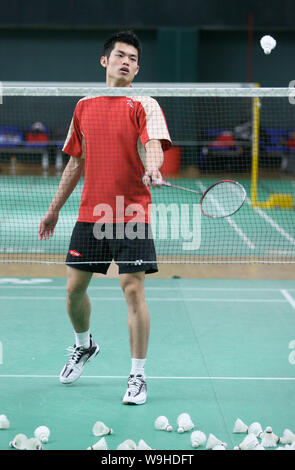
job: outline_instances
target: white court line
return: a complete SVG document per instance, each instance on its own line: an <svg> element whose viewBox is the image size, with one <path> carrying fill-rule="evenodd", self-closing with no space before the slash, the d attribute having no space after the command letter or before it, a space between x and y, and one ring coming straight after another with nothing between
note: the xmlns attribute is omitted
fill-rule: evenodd
<svg viewBox="0 0 295 470"><path fill-rule="evenodd" d="M282 294L291 306L295 309L295 302L294 298L290 295L288 291L284 289L281 289L281 292Z"/></svg>
<svg viewBox="0 0 295 470"><path fill-rule="evenodd" d="M241 377L223 376L219 377L211 376L213 377L205 376L165 376L167 377L159 376L146 376L147 379L162 380L226 380L233 381L237 380L246 381L295 381L295 377ZM49 375L11 374L0 374L0 378L32 378L37 379L42 378L52 378L57 379L60 377L57 375ZM81 376L80 379L126 379L128 376L97 376Z"/></svg>
<svg viewBox="0 0 295 470"><path fill-rule="evenodd" d="M233 221L231 217L225 217L226 222L230 225L231 225L238 235L243 241L250 249L254 250L257 248L256 247L253 242L249 239L239 226ZM195 182L199 188L200 189L204 192L207 188L199 181ZM219 210L220 206L219 204L216 200L216 204Z"/></svg>
<svg viewBox="0 0 295 470"><path fill-rule="evenodd" d="M237 291L272 292L279 292L283 289L279 288L251 288L235 287L231 288L223 287L186 287L178 286L179 290L182 291ZM66 285L62 286L47 286L25 285L0 285L0 289L35 289L62 290L66 290ZM89 286L87 290L115 290L122 291L121 287L117 286ZM146 286L144 290L169 291L171 290L176 291L176 286L164 287L152 287ZM295 288L288 288L288 291L295 291Z"/></svg>
<svg viewBox="0 0 295 470"><path fill-rule="evenodd" d="M267 214L260 208L253 206L251 201L248 197L246 200L249 205L263 218L276 230L280 233L280 235L286 238L291 244L295 246L295 239L287 232L276 222Z"/></svg>
<svg viewBox="0 0 295 470"><path fill-rule="evenodd" d="M253 302L251 303L260 302L270 302L287 303L287 300L279 299L239 299L217 298L214 299L210 298L199 298L195 297L191 298L185 298L179 297L171 298L147 298L148 302L154 301L161 302L165 302L178 301L183 303L187 301L214 302ZM65 297L48 296L0 296L0 300L55 300L65 300ZM110 301L126 301L122 295L122 298L104 297L91 297L91 300Z"/></svg>

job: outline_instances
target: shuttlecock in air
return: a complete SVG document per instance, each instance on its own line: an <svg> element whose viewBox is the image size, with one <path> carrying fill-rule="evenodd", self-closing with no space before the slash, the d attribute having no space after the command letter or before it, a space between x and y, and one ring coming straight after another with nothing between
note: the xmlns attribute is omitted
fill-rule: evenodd
<svg viewBox="0 0 295 470"><path fill-rule="evenodd" d="M283 433L283 436L279 438L279 442L283 444L293 444L295 441L295 434L289 429L285 429Z"/></svg>
<svg viewBox="0 0 295 470"><path fill-rule="evenodd" d="M26 450L42 450L42 444L40 440L35 437L32 437L28 439L26 443Z"/></svg>
<svg viewBox="0 0 295 470"><path fill-rule="evenodd" d="M117 450L137 450L137 446L135 442L133 440L129 439L126 440L118 445L117 448Z"/></svg>
<svg viewBox="0 0 295 470"><path fill-rule="evenodd" d="M108 446L106 441L104 437L103 437L93 445L87 448L87 450L108 450Z"/></svg>
<svg viewBox="0 0 295 470"><path fill-rule="evenodd" d="M233 449L235 450L253 450L258 444L259 446L259 442L255 434L249 433L240 444Z"/></svg>
<svg viewBox="0 0 295 470"><path fill-rule="evenodd" d="M18 434L17 434L9 444L10 447L17 449L22 450L26 449L27 445L28 438L27 437L25 434L20 433Z"/></svg>
<svg viewBox="0 0 295 470"><path fill-rule="evenodd" d="M181 413L178 417L177 419L178 429L177 428L178 433L181 433L192 430L194 427L195 426L189 414L187 413Z"/></svg>
<svg viewBox="0 0 295 470"><path fill-rule="evenodd" d="M142 439L140 439L137 446L136 445L136 450L152 450L152 448Z"/></svg>
<svg viewBox="0 0 295 470"><path fill-rule="evenodd" d="M279 441L279 437L273 433L271 426L268 426L262 434L261 437L261 445L266 448L272 447L276 447L276 446Z"/></svg>
<svg viewBox="0 0 295 470"><path fill-rule="evenodd" d="M205 433L199 430L195 430L197 431L193 431L191 435L191 443L193 448L196 448L203 445L206 441L206 437Z"/></svg>
<svg viewBox="0 0 295 470"><path fill-rule="evenodd" d="M210 433L208 437L208 439L206 445L206 449L211 450L215 447L219 445L221 445L226 448L227 448L227 444L216 437L214 434Z"/></svg>
<svg viewBox="0 0 295 470"><path fill-rule="evenodd" d="M49 439L50 434L50 430L49 429L47 426L39 426L35 429L34 434L34 436L42 442L40 443L47 443Z"/></svg>
<svg viewBox="0 0 295 470"><path fill-rule="evenodd" d="M0 429L9 429L10 425L10 423L6 415L2 414L1 416L0 414Z"/></svg>
<svg viewBox="0 0 295 470"><path fill-rule="evenodd" d="M92 431L94 435L95 436L100 437L98 436L108 435L113 433L113 430L105 425L102 421L97 421L93 426Z"/></svg>
<svg viewBox="0 0 295 470"><path fill-rule="evenodd" d="M248 429L248 433L255 434L256 437L260 438L263 432L263 430L261 424L258 422L254 422L250 424Z"/></svg>
<svg viewBox="0 0 295 470"><path fill-rule="evenodd" d="M270 54L272 50L276 47L276 41L273 37L269 35L266 35L262 37L260 41L260 44L265 54Z"/></svg>
<svg viewBox="0 0 295 470"><path fill-rule="evenodd" d="M234 424L233 431L233 433L247 433L248 429L248 426L239 418L238 417Z"/></svg>

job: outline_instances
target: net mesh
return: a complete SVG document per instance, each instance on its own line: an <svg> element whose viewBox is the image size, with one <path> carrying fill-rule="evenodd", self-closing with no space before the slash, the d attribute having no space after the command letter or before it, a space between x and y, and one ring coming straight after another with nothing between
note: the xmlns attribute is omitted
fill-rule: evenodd
<svg viewBox="0 0 295 470"><path fill-rule="evenodd" d="M12 87L4 86L0 114L0 262L64 263L70 249L72 264L107 263L114 259L127 264L154 263L156 259L150 241L154 242L157 260L162 263L295 263L295 229L293 204L295 193L295 139L294 110L289 89L240 88L145 88L115 89L83 87ZM230 217L211 220L200 212L200 196L170 187L146 189L141 179L147 162L146 145L152 139L161 141L165 160L161 168L162 177L173 183L203 192L212 184L223 178L237 180L246 188L247 200L240 211ZM56 195L62 196L64 190L69 194L59 213L53 236L40 240L38 236L39 225ZM75 243L70 243L77 220L82 231L76 233ZM83 159L82 171L69 163ZM61 178L65 185L60 187Z"/></svg>

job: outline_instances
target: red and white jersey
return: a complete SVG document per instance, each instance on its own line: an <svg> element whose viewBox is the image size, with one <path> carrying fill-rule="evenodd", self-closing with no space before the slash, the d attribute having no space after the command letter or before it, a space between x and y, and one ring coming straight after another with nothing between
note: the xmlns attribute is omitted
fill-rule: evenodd
<svg viewBox="0 0 295 470"><path fill-rule="evenodd" d="M85 178L78 218L80 222L127 222L132 219L135 211L141 207L141 221L137 217L136 221L150 222L149 211L151 200L151 194L149 188L143 184L142 177L145 171L145 146L148 141L154 139L160 140L164 151L171 147L171 141L165 118L157 101L150 97L99 97L89 98L85 97L77 103L67 137L63 148L64 152L71 156L85 159Z"/></svg>

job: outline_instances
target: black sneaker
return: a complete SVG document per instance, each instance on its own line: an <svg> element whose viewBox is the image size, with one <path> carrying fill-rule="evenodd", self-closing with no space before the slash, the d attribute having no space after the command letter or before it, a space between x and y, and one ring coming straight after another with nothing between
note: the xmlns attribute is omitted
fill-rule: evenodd
<svg viewBox="0 0 295 470"><path fill-rule="evenodd" d="M76 347L76 344L72 347L67 348L70 354L70 358L62 370L60 374L60 382L65 384L69 384L75 382L79 378L82 373L84 365L98 354L100 348L93 340L90 334L90 344L89 348L85 349L84 347Z"/></svg>
<svg viewBox="0 0 295 470"><path fill-rule="evenodd" d="M135 405L140 404L145 404L147 397L147 386L144 377L141 375L130 375L128 379L128 387L123 399L123 404Z"/></svg>

